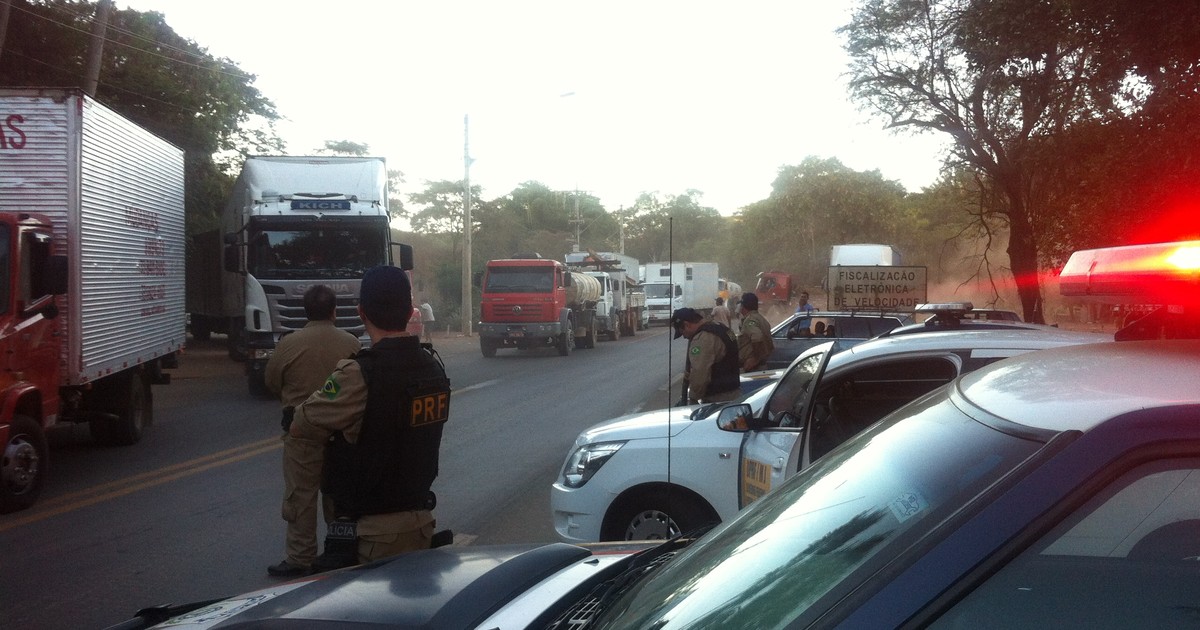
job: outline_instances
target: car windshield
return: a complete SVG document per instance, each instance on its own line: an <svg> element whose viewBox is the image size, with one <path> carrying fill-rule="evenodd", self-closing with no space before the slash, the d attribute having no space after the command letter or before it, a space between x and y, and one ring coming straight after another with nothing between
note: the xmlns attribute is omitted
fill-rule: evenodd
<svg viewBox="0 0 1200 630"><path fill-rule="evenodd" d="M870 429L799 474L708 535L612 604L598 621L597 628L778 628L798 619L810 621L904 549L946 515L1026 460L1041 444L1002 433L965 416L943 394L930 397ZM943 455L935 460L928 456L932 450Z"/></svg>

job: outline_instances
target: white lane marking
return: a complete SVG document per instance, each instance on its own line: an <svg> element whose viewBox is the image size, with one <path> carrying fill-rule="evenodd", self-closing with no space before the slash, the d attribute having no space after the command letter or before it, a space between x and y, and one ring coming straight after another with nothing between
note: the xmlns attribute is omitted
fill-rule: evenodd
<svg viewBox="0 0 1200 630"><path fill-rule="evenodd" d="M472 385L459 389L452 389L452 394L460 394L494 385L502 381L498 379L493 379Z"/></svg>

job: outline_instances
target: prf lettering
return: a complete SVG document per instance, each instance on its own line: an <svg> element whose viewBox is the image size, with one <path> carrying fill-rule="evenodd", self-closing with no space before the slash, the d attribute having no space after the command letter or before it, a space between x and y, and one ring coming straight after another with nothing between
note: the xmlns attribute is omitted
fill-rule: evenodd
<svg viewBox="0 0 1200 630"><path fill-rule="evenodd" d="M450 392L439 392L432 394L415 397L412 404L411 425L415 427L444 421L448 419L449 402Z"/></svg>

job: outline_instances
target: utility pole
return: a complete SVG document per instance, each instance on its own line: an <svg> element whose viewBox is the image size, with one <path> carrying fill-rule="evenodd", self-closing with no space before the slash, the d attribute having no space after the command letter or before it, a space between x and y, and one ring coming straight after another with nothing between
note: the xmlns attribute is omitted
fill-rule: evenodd
<svg viewBox="0 0 1200 630"><path fill-rule="evenodd" d="M84 85L84 93L95 98L98 85L98 80L102 63L103 52L111 4L111 0L100 0L97 6L97 12L93 23L91 43L89 50Z"/></svg>
<svg viewBox="0 0 1200 630"><path fill-rule="evenodd" d="M10 12L10 0L0 0L0 57L1 59L4 48L4 44Z"/></svg>
<svg viewBox="0 0 1200 630"><path fill-rule="evenodd" d="M469 152L469 116L464 114L464 207L463 211L464 217L462 288L462 332L467 338L472 335L473 304L472 293L472 263L471 259L472 237L470 167L472 162Z"/></svg>

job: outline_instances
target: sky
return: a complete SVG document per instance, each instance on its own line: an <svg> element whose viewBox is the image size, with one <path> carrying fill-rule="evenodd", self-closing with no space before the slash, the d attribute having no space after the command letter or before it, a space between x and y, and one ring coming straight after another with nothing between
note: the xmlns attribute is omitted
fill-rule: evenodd
<svg viewBox="0 0 1200 630"><path fill-rule="evenodd" d="M799 164L808 156L835 157L854 170L875 170L915 192L936 181L944 138L891 133L848 100L844 74L847 60L837 28L846 22L848 2L803 0L725 2L625 1L595 2L511 0L345 0L316 2L308 0L116 0L117 7L161 12L175 32L258 77L254 83L285 119L277 126L291 156L312 154L328 141L346 140L369 145L369 151L405 174L408 192L422 190L424 182L464 178L464 145L469 146L471 183L482 187L485 200L505 195L524 181L537 181L557 190L580 190L596 196L610 212L633 203L643 191L675 196L693 188L704 193L699 202L728 215L767 196L780 166Z"/></svg>

